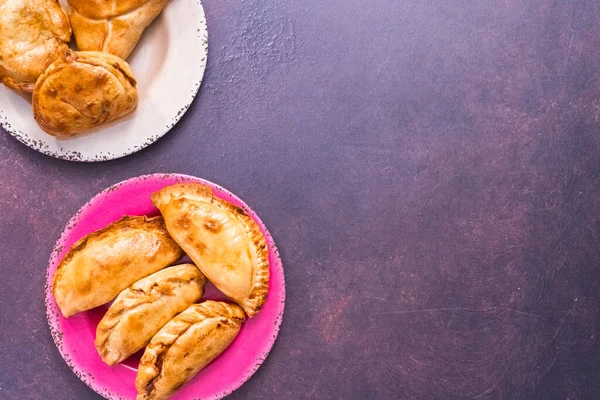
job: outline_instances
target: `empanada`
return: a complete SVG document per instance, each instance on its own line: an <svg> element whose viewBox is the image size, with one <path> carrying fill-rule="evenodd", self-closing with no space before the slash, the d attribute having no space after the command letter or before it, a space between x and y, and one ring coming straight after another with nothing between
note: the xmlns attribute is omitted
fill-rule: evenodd
<svg viewBox="0 0 600 400"><path fill-rule="evenodd" d="M122 361L146 345L159 330L175 316L186 309L201 298L206 280L200 271L193 264L184 264L161 270L138 281L119 294L97 326L95 345L103 361L110 365L114 365Z"/></svg>
<svg viewBox="0 0 600 400"><path fill-rule="evenodd" d="M152 195L152 201L162 213L169 233L213 284L226 295L238 303L250 318L257 313L265 303L269 287L269 258L266 240L257 223L240 208L214 195L212 189L208 186L196 183L188 183L165 187Z"/></svg>
<svg viewBox="0 0 600 400"><path fill-rule="evenodd" d="M138 393L137 400L165 400L194 376L230 345L239 332L245 317L243 310L238 305L212 301L206 301L191 306L168 323L156 334L147 347L139 364L136 385Z"/></svg>
<svg viewBox="0 0 600 400"><path fill-rule="evenodd" d="M71 35L71 28L67 17L57 0L0 0L0 81L12 89L24 92L31 92L37 79L49 64L50 64L67 50Z"/></svg>
<svg viewBox="0 0 600 400"><path fill-rule="evenodd" d="M142 216L125 216L120 220L84 237L73 245L59 265L53 278L53 292L56 302L64 316L68 317L82 311L88 310L111 301L122 291L137 281L172 264L183 256L182 250L168 234L162 217L149 218Z"/></svg>
<svg viewBox="0 0 600 400"><path fill-rule="evenodd" d="M98 52L75 52L68 49L61 57L47 68L39 78L34 88L32 102L35 119L41 128L51 135L59 137L68 137L85 131L109 121L117 119L131 112L138 106L138 96L135 79L128 64L123 60L110 54Z"/></svg>
<svg viewBox="0 0 600 400"><path fill-rule="evenodd" d="M139 40L146 27L155 19L169 0L69 0L70 7L68 11L77 44L80 50L104 51L125 59L127 58Z"/></svg>

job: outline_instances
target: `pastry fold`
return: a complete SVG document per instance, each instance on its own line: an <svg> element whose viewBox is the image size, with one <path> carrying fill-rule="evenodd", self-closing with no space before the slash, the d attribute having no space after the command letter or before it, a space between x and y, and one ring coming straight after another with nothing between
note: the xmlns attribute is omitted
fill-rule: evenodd
<svg viewBox="0 0 600 400"><path fill-rule="evenodd" d="M175 316L186 309L201 298L206 280L199 270L193 264L184 264L164 269L138 281L119 294L97 326L95 344L99 354L106 364L113 365L121 362L145 346L160 329Z"/></svg>
<svg viewBox="0 0 600 400"><path fill-rule="evenodd" d="M149 218L142 216L125 216L120 220L84 237L73 245L59 265L53 278L53 293L58 306L65 317L69 317L79 312L88 310L111 301L122 291L137 281L172 264L183 256L182 250L168 234L162 217Z"/></svg>
<svg viewBox="0 0 600 400"><path fill-rule="evenodd" d="M98 52L78 52L66 50L61 57L49 66L38 79L34 88L32 101L35 120L44 131L51 135L59 137L69 137L88 130L109 121L120 118L134 110L139 102L135 79L129 65L123 60L110 54Z"/></svg>
<svg viewBox="0 0 600 400"><path fill-rule="evenodd" d="M262 308L266 300L269 288L269 256L266 240L257 223L242 209L216 196L210 187L197 183L186 183L165 187L152 195L152 201L164 217L167 229L173 238L183 249L208 279L222 292L241 306L250 318Z"/></svg>
<svg viewBox="0 0 600 400"><path fill-rule="evenodd" d="M71 27L68 19L57 0L0 0L0 81L12 89L23 92L32 92L37 79L49 64L67 51L71 35Z"/></svg>
<svg viewBox="0 0 600 400"><path fill-rule="evenodd" d="M69 0L69 15L76 41L79 49L84 50L101 51L111 53L123 59L127 58L136 45L145 29L155 19L169 0Z"/></svg>
<svg viewBox="0 0 600 400"><path fill-rule="evenodd" d="M212 301L206 301L191 306L168 323L156 334L147 347L138 367L136 386L138 392L137 400L163 400L168 398L178 389L192 378L224 350L228 347L237 335L245 318L243 310L238 305Z"/></svg>

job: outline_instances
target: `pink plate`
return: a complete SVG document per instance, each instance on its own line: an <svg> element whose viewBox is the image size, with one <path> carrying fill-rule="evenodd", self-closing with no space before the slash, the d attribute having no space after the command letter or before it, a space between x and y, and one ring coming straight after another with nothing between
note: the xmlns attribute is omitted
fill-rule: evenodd
<svg viewBox="0 0 600 400"><path fill-rule="evenodd" d="M45 300L48 323L55 343L64 359L78 377L95 391L107 399L136 399L135 380L140 353L136 354L115 367L110 367L102 362L94 346L96 326L106 310L106 306L78 314L67 319L61 316L52 294L52 279L58 265L70 247L80 238L113 222L125 215L157 215L158 211L150 202L150 195L165 186L183 182L198 182L210 185L218 196L243 208L260 226L268 242L270 265L270 290L266 304L258 315L246 321L234 342L216 359L173 396L173 400L201 399L206 400L220 399L231 393L249 379L266 358L276 339L284 311L285 290L284 275L280 258L272 238L264 225L252 210L236 196L215 184L195 177L177 174L153 174L133 178L119 183L99 193L80 209L67 225L56 245L49 261L45 291ZM207 288L204 298L218 299L224 297L212 286Z"/></svg>

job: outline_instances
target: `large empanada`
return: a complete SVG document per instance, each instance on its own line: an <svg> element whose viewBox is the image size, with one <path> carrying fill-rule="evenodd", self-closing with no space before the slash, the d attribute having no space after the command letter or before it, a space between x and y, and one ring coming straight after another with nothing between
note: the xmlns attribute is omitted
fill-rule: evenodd
<svg viewBox="0 0 600 400"><path fill-rule="evenodd" d="M257 223L240 208L214 195L212 189L208 186L196 183L189 183L165 187L152 195L152 201L160 210L164 218L169 233L213 284L226 295L238 303L250 318L257 313L265 303L269 287L269 259L266 241Z"/></svg>
<svg viewBox="0 0 600 400"><path fill-rule="evenodd" d="M164 326L149 343L139 364L136 385L138 393L137 400L165 400L194 376L230 345L239 332L245 317L243 310L238 305L212 301L207 301L191 306Z"/></svg>
<svg viewBox="0 0 600 400"><path fill-rule="evenodd" d="M57 0L0 0L0 81L12 89L24 92L31 92L37 79L47 66L67 50L71 35L71 28L67 17Z"/></svg>
<svg viewBox="0 0 600 400"><path fill-rule="evenodd" d="M169 0L69 0L70 7L68 11L77 44L80 50L104 51L125 59L127 58L139 40L146 27L155 19Z"/></svg>
<svg viewBox="0 0 600 400"><path fill-rule="evenodd" d="M59 265L53 278L53 293L57 304L65 318L111 301L122 291L137 281L172 264L183 256L182 250L169 235L162 217L149 218L142 216L125 216L120 220L84 237L73 245Z"/></svg>
<svg viewBox="0 0 600 400"><path fill-rule="evenodd" d="M206 280L203 274L193 264L184 264L164 269L138 281L119 294L97 326L95 345L103 361L110 365L114 365L122 361L146 345L159 330L175 316L186 309L201 298Z"/></svg>
<svg viewBox="0 0 600 400"><path fill-rule="evenodd" d="M109 121L117 119L131 112L138 106L138 96L135 79L128 64L123 60L110 54L98 52L76 52L67 50L62 57L49 66L38 79L34 89L32 101L34 116L40 127L52 136L68 137L85 131Z"/></svg>

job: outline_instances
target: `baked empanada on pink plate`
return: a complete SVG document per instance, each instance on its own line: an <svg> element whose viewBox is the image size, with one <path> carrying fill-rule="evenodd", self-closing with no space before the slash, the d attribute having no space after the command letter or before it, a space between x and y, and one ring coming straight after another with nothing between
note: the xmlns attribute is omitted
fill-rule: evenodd
<svg viewBox="0 0 600 400"><path fill-rule="evenodd" d="M74 244L60 263L53 277L53 292L56 302L62 313L66 317L91 309L111 301L122 291L137 281L176 262L183 256L182 250L169 235L162 217L149 218L142 216L125 216L120 220L86 236Z"/></svg>
<svg viewBox="0 0 600 400"><path fill-rule="evenodd" d="M183 249L208 279L222 292L240 305L248 316L252 317L260 310L266 301L269 288L269 255L266 240L258 224L241 208L216 196L211 187L197 183L186 183L165 187L152 195L152 201L159 209L164 217L167 229L173 238Z"/></svg>
<svg viewBox="0 0 600 400"><path fill-rule="evenodd" d="M245 317L243 310L238 305L214 301L206 301L191 306L165 325L152 339L145 351L139 364L136 386L138 392L137 400L163 400L168 398L193 377L229 346L239 332Z"/></svg>
<svg viewBox="0 0 600 400"><path fill-rule="evenodd" d="M192 264L182 264L161 270L138 281L119 294L97 326L95 345L103 361L110 365L114 365L121 362L145 346L160 329L175 316L186 309L201 298L206 280L200 271Z"/></svg>

